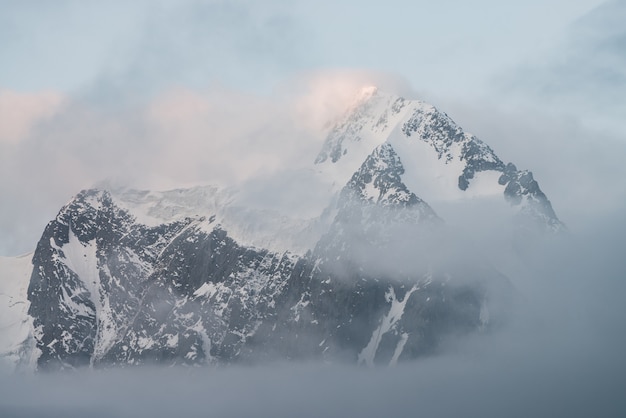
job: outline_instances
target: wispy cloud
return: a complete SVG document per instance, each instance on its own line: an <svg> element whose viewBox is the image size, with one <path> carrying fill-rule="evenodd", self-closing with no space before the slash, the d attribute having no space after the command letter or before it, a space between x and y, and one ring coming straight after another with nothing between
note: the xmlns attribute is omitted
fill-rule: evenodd
<svg viewBox="0 0 626 418"><path fill-rule="evenodd" d="M236 417L253 415L262 417L323 416L440 416L525 417L532 416L605 417L622 416L626 410L626 403L623 397L626 339L622 330L624 264L619 262L626 234L624 228L617 230L608 222L595 229L592 235L582 235L559 247L544 247L534 255L534 272L519 289L523 296L517 313L506 327L469 339L449 341L447 354L398 365L371 369L345 365L277 363L247 368L234 366L218 368L86 370L64 374L0 377L0 413L9 416L82 416L93 409L104 416L130 417L140 415L156 417L173 415ZM608 250L594 246L600 241L612 244Z"/></svg>
<svg viewBox="0 0 626 418"><path fill-rule="evenodd" d="M527 58L526 62L511 72L501 74L499 78L500 94L509 96L507 100L514 99L540 108L545 112L575 115L583 124L599 131L613 131L623 135L626 131L623 115L626 111L626 105L623 98L626 94L626 31L622 23L626 18L626 3L622 0L611 0L602 4L573 23L568 29L562 41L532 58Z"/></svg>
<svg viewBox="0 0 626 418"><path fill-rule="evenodd" d="M321 146L328 123L344 111L359 85L386 83L391 87L403 83L395 77L365 72L313 72L288 81L271 96L224 88L193 89L186 87L168 88L138 102L121 100L114 105L89 96L67 97L45 94L6 94L0 97L4 106L11 110L11 118L5 126L7 140L1 141L2 157L0 191L9 203L2 206L3 252L25 251L32 249L46 221L52 218L60 206L74 194L103 180L138 188L162 189L210 183L227 186L241 183L254 178L258 188L260 180L281 177L277 173L303 167L312 163ZM283 199L298 186L292 182L283 183ZM23 230L32 230L26 237Z"/></svg>

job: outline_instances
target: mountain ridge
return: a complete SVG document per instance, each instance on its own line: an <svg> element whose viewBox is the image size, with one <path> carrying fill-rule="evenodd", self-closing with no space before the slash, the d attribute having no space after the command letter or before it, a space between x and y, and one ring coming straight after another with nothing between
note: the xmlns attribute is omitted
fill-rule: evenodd
<svg viewBox="0 0 626 418"><path fill-rule="evenodd" d="M385 95L370 87L359 96L351 110L330 131L312 167L320 180L331 185L324 210L317 216L304 218L242 205L237 190L208 186L160 192L129 190L84 190L71 200L47 226L33 256L33 270L28 289L29 315L33 320L32 344L39 370L148 364L216 364L274 359L343 360L370 365L392 363L438 352L446 337L484 331L498 322L497 299L510 291L509 279L479 259L454 260L454 252L443 262L433 263L433 255L447 246L445 241L439 242L445 222L422 195L463 204L467 192L472 199L497 196L512 207L511 220L522 227L557 233L564 228L531 173L502 162L488 145L459 128L448 116L426 103Z"/></svg>

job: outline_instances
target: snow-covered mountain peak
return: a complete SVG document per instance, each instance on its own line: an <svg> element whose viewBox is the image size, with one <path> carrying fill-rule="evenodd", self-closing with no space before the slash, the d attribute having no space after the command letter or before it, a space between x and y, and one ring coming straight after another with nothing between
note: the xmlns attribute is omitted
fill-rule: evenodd
<svg viewBox="0 0 626 418"><path fill-rule="evenodd" d="M355 98L355 101L351 107L351 108L355 108L365 102L372 98L372 97L378 93L378 87L371 85L367 85L360 88Z"/></svg>
<svg viewBox="0 0 626 418"><path fill-rule="evenodd" d="M316 168L324 176L336 185L337 191L345 184L375 148L385 142L393 129L400 121L407 109L405 108L406 100L396 96L385 95L375 88L363 89L355 101L356 105L350 107L331 129L315 161Z"/></svg>
<svg viewBox="0 0 626 418"><path fill-rule="evenodd" d="M552 230L559 229L562 225L556 216L549 201L532 179L532 173L512 172L508 167L486 143L461 128L446 114L428 103L386 94L377 89L362 90L358 106L349 109L343 118L334 125L315 161L319 173L338 190L349 181L354 173L362 169L363 162L384 144L388 144L393 152L402 162L401 181L408 191L435 206L439 203L456 202L471 199L490 199L500 206L514 207L513 212L522 212Z"/></svg>
<svg viewBox="0 0 626 418"><path fill-rule="evenodd" d="M358 90L353 103L330 131L316 159L300 167L228 188L204 186L164 191L137 190L110 186L85 190L76 195L47 226L33 256L27 304L12 305L9 314L31 318L32 322L11 322L16 338L0 347L0 353L11 360L35 352L38 368L48 369L117 364L204 364L263 358L341 358L347 356L358 362L387 364L436 352L440 340L451 332L485 329L490 280L506 286L506 280L466 250L451 247L457 228L464 237L486 226L515 238L519 226L558 231L563 227L531 172L503 162L486 143L461 129L449 116L427 103L387 94L372 86ZM23 296L30 263L23 260L12 267L0 259L0 271L22 276L16 292ZM500 226L512 220L513 228Z"/></svg>

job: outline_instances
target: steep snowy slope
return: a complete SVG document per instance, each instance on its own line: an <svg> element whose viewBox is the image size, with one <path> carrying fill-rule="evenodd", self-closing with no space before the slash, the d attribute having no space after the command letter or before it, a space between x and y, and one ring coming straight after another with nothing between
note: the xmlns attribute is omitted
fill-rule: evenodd
<svg viewBox="0 0 626 418"><path fill-rule="evenodd" d="M288 251L302 255L314 245L327 222L320 216L308 218L289 213L250 206L243 202L240 191L232 188L222 188L215 186L199 186L193 188L164 191L142 191L122 188L108 189L111 198L115 205L125 210L137 222L147 226L155 226L191 218L213 217L210 224L218 224L228 231L230 235L243 245L271 250L275 252L283 252Z"/></svg>
<svg viewBox="0 0 626 418"><path fill-rule="evenodd" d="M17 367L33 368L34 352L34 346L32 318L27 315L30 303L27 299L27 291L32 268L31 259L33 254L29 254L19 257L0 257L0 368L12 371Z"/></svg>
<svg viewBox="0 0 626 418"><path fill-rule="evenodd" d="M558 231L564 228L554 212L550 203L529 171L518 171L514 164L501 161L491 148L475 136L465 132L444 113L426 103L383 94L374 88L367 88L362 93L359 101L331 131L316 161L320 174L340 185L345 184L364 159L383 143L389 144L400 160L403 171L401 180L408 189L435 207L440 203L459 203L459 212L467 200L484 199L497 209L512 207L508 212L521 226Z"/></svg>
<svg viewBox="0 0 626 418"><path fill-rule="evenodd" d="M425 203L404 190L393 170L393 156L382 152L378 163L369 158L360 171L365 173L370 165L377 167L377 186L387 194L374 203L354 191L363 189L358 172L343 192L337 217L314 251L302 256L275 252L243 245L230 236L214 215L176 216L160 224L147 225L126 209L119 207L110 193L96 190L85 191L76 196L47 227L33 259L35 266L29 286L30 314L34 319L40 369L59 369L91 365L162 363L204 364L212 362L255 361L260 358L355 358L392 302L386 294L403 294L406 283L385 283L391 278L356 270L354 255L345 252L355 237L345 234L346 223L353 223L353 212L373 213L377 205L404 210L395 223L421 224L439 220ZM487 288L479 287L459 290L451 284L448 289L437 288L429 276L412 297L428 300L435 310L448 310L446 318L458 316L454 322L441 329L439 320L419 321L431 338L420 338L406 348L418 352L435 350L437 338L456 329L456 322L478 326ZM391 239L376 221L365 218L366 233L371 245ZM414 303L406 317L430 315L425 307ZM338 273L336 260L343 255L348 264ZM457 304L451 303L457 291L467 295ZM338 297L353 301L335 309ZM398 349L395 362L403 351ZM451 305L442 309L438 304Z"/></svg>

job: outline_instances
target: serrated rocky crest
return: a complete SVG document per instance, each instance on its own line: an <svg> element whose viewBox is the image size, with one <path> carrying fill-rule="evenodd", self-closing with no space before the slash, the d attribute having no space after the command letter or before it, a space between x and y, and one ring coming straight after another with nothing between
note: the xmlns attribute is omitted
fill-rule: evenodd
<svg viewBox="0 0 626 418"><path fill-rule="evenodd" d="M238 218L230 216L231 195L216 188L181 190L158 194L152 192L89 190L79 193L47 227L36 249L28 294L40 371L88 366L101 367L147 364L177 364L196 365L288 359L346 360L369 365L388 364L436 353L448 337L484 331L498 321L498 315L490 310L495 289L509 289L508 279L480 260L434 264L431 255L445 223L426 200L419 186L444 179L441 192L482 196L481 184L488 181L513 208L513 220L521 218L549 231L564 228L531 173L502 162L488 145L459 128L448 116L427 104L368 90L329 134L314 164L322 177L330 172L337 189L321 217L328 220L312 245L304 251L266 248L238 233ZM297 224L303 229L316 219Z"/></svg>

